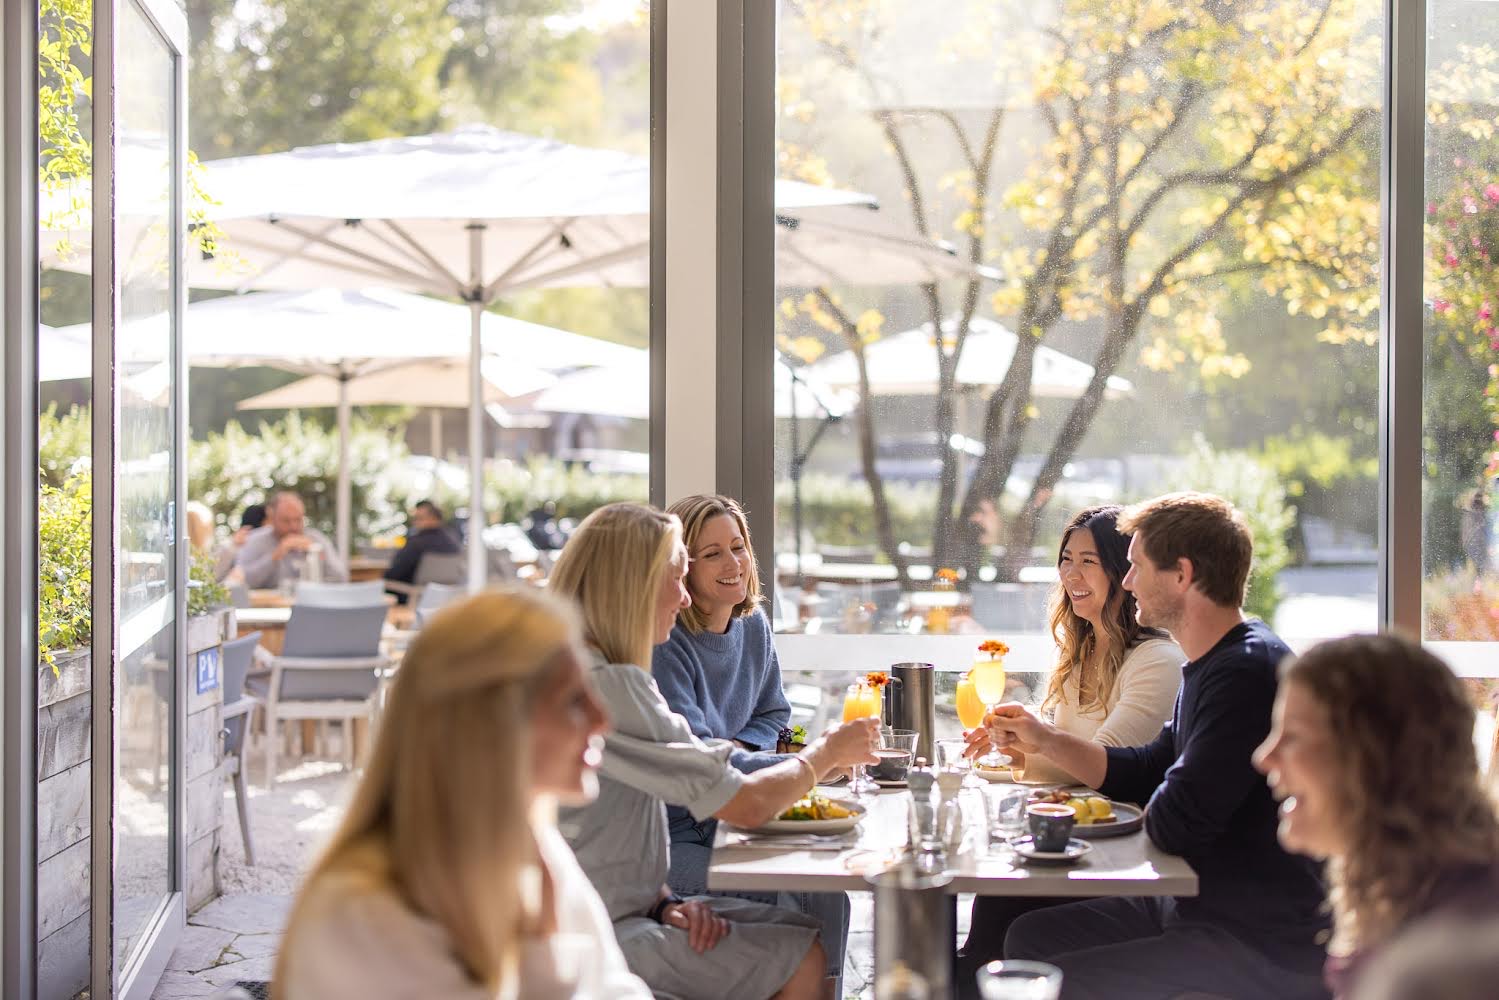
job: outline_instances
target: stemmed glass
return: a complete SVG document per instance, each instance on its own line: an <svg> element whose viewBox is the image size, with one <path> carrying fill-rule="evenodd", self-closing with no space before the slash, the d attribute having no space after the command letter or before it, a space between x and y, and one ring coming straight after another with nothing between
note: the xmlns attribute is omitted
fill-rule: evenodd
<svg viewBox="0 0 1499 1000"><path fill-rule="evenodd" d="M981 690L978 681L979 669L976 665L969 674L958 682L955 694L955 703L960 724L966 732L981 727L989 705L1002 699L1005 686L1005 675L1001 666L996 679L990 667L985 674L985 684ZM998 767L1011 762L1009 757L992 751L974 763L982 762L985 766ZM982 784L982 779L970 774L973 782ZM996 680L998 692L995 694Z"/></svg>
<svg viewBox="0 0 1499 1000"><path fill-rule="evenodd" d="M878 687L862 683L855 683L848 686L843 705L843 722L866 718L881 718L882 702L881 693ZM866 765L859 764L852 767L852 780L849 787L852 793L861 796L878 792L878 786L866 775Z"/></svg>
<svg viewBox="0 0 1499 1000"><path fill-rule="evenodd" d="M1006 690L1006 673L1003 659L989 657L977 660L970 674L971 682L973 686L973 697L986 713L988 707L1003 701ZM1010 758L996 751L992 751L977 762L989 767L999 767L1010 762ZM982 724L982 712L974 726Z"/></svg>

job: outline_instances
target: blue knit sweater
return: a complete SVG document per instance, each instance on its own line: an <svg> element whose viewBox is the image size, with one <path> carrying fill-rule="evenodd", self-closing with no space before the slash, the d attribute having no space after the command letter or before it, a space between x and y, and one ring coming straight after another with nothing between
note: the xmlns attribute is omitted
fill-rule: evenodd
<svg viewBox="0 0 1499 1000"><path fill-rule="evenodd" d="M780 762L784 757L774 752L779 731L789 723L790 708L783 691L780 671L767 618L758 610L750 615L732 619L726 634L692 633L678 623L667 642L654 648L652 675L671 709L684 717L697 737L739 740L755 748L757 752L735 749L730 762L741 771L750 772Z"/></svg>

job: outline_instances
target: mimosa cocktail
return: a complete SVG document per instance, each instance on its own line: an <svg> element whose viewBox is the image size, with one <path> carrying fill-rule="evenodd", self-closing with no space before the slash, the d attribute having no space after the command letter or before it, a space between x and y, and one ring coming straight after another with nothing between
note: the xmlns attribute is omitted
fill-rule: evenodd
<svg viewBox="0 0 1499 1000"><path fill-rule="evenodd" d="M879 686L859 682L848 687L843 705L843 722L866 718L882 718L882 692ZM870 794L878 790L878 786L866 775L865 765L853 765L850 789L856 795Z"/></svg>

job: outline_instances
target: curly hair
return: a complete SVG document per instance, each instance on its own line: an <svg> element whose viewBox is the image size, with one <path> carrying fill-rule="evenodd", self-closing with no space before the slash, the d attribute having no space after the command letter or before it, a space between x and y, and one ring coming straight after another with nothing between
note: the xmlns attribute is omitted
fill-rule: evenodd
<svg viewBox="0 0 1499 1000"><path fill-rule="evenodd" d="M1064 529L1058 550L1058 567L1073 532L1086 528L1093 537L1101 566L1110 582L1103 617L1107 654L1096 677L1085 678L1082 672L1097 650L1099 640L1092 623L1076 614L1060 578L1049 599L1050 628L1059 650L1058 665L1052 673L1041 709L1048 712L1062 701L1066 684L1075 682L1079 695L1079 710L1085 714L1108 709L1120 671L1129 651L1147 638L1165 638L1167 633L1140 625L1136 618L1136 597L1121 586L1128 569L1128 537L1117 529L1117 520L1124 508L1113 504L1087 508L1074 516Z"/></svg>
<svg viewBox="0 0 1499 1000"><path fill-rule="evenodd" d="M1472 737L1475 715L1463 685L1441 660L1410 639L1390 634L1350 636L1321 643L1282 667L1282 683L1299 685L1326 711L1340 801L1335 803L1347 850L1327 861L1326 874L1334 927L1329 951L1342 955L1381 944L1429 907L1435 882L1457 865L1492 864L1499 855L1499 814L1483 785Z"/></svg>

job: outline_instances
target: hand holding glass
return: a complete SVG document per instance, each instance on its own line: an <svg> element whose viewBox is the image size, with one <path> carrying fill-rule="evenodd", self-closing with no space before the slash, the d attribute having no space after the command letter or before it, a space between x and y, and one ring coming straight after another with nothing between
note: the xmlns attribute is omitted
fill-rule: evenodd
<svg viewBox="0 0 1499 1000"><path fill-rule="evenodd" d="M880 718L882 709L880 688L861 683L855 683L848 687L843 705L843 722L864 718ZM855 764L852 769L853 778L849 789L856 795L868 794L877 791L879 787L865 774L865 765Z"/></svg>

